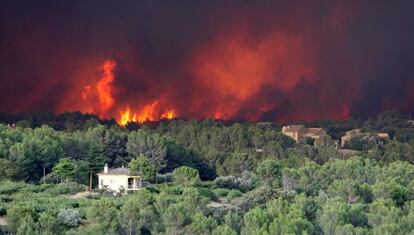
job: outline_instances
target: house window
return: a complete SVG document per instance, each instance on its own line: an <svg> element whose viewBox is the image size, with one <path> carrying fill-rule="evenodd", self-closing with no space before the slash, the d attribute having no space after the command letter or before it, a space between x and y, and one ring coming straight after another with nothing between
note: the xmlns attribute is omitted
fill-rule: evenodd
<svg viewBox="0 0 414 235"><path fill-rule="evenodd" d="M105 184L104 183L103 179L101 179L100 184L101 185Z"/></svg>

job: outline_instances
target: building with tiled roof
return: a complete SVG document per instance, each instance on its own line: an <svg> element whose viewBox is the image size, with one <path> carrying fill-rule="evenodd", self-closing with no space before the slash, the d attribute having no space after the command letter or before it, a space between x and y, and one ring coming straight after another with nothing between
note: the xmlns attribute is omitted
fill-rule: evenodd
<svg viewBox="0 0 414 235"><path fill-rule="evenodd" d="M363 138L371 140L375 139L379 139L385 141L389 141L390 139L390 137L388 133L382 132L374 133L376 132L370 133L364 132L360 129L352 129L354 130L347 131L344 136L341 137L341 146L344 147L348 145L352 138L360 137L358 138Z"/></svg>
<svg viewBox="0 0 414 235"><path fill-rule="evenodd" d="M329 136L323 128L306 128L302 125L287 125L289 126L285 126L281 129L283 134L292 138L298 143L304 143L307 138L310 138L314 140L316 145L317 144L323 143L328 139L330 139Z"/></svg>

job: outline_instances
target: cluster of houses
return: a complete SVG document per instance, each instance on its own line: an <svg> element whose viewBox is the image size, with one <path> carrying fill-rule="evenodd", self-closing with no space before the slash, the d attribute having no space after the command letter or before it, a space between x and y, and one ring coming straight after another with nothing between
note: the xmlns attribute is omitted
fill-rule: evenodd
<svg viewBox="0 0 414 235"><path fill-rule="evenodd" d="M283 126L282 131L283 134L292 138L298 143L306 143L307 139L311 139L314 141L314 145L319 145L334 144L338 149L346 147L349 142L350 142L352 138L356 137L363 136L367 138L374 138L381 139L387 141L390 139L389 134L384 132L374 133L366 133L359 129L354 129L346 132L344 136L342 136L340 140L333 140L327 133L323 128L307 128L302 125L286 125L288 126Z"/></svg>

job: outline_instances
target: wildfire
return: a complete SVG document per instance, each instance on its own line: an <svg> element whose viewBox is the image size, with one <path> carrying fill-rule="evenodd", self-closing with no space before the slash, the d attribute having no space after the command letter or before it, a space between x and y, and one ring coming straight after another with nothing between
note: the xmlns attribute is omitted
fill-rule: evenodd
<svg viewBox="0 0 414 235"><path fill-rule="evenodd" d="M77 105L81 106L79 110L86 113L92 113L96 114L101 118L105 118L117 116L117 112L119 115L116 119L119 125L124 126L131 122L142 123L155 121L163 119L172 119L177 117L177 111L174 109L167 109L163 97L148 102L136 109L131 109L135 104L122 101L116 96L115 92L116 88L114 82L116 78L114 71L117 64L114 59L106 59L99 68L100 75L92 82L84 84L80 89L78 94L79 98Z"/></svg>
<svg viewBox="0 0 414 235"><path fill-rule="evenodd" d="M164 113L161 115L161 119L165 119L169 120L175 118L176 116L175 111L173 110L169 110L171 111L168 111Z"/></svg>
<svg viewBox="0 0 414 235"><path fill-rule="evenodd" d="M136 122L136 114L133 114L128 106L125 111L121 112L121 116L118 122L120 125L124 126L130 122Z"/></svg>
<svg viewBox="0 0 414 235"><path fill-rule="evenodd" d="M112 84L114 80L114 69L116 65L116 61L109 59L104 62L104 63L102 67L102 71L103 75L101 80L97 83L96 88L97 91L100 104L100 113L101 115L106 114L108 110L109 110L114 106L115 102L115 101L112 94Z"/></svg>
<svg viewBox="0 0 414 235"><path fill-rule="evenodd" d="M159 120L161 119L165 119L169 120L174 118L177 117L176 112L176 111L172 109L164 112L159 112L158 107L159 101L157 100L145 106L144 107L141 111L137 112L132 112L130 108L128 107L123 111L120 112L120 118L118 119L118 123L122 126L124 126L131 122L137 122L141 124L146 122Z"/></svg>

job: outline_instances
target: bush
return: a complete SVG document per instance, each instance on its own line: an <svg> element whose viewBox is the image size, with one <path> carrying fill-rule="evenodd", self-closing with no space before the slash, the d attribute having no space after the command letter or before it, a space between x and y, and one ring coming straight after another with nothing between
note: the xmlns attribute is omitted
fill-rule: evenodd
<svg viewBox="0 0 414 235"><path fill-rule="evenodd" d="M240 197L244 194L240 191L235 189L233 189L229 191L227 197L229 199L233 199L237 197Z"/></svg>
<svg viewBox="0 0 414 235"><path fill-rule="evenodd" d="M173 182L173 178L172 173L168 173L164 174L157 174L156 177L156 182L159 183Z"/></svg>
<svg viewBox="0 0 414 235"><path fill-rule="evenodd" d="M100 199L102 196L101 195L103 194L90 194L86 196L87 199L96 200Z"/></svg>
<svg viewBox="0 0 414 235"><path fill-rule="evenodd" d="M0 202L5 202L5 203L13 201L13 197L9 195L0 195Z"/></svg>
<svg viewBox="0 0 414 235"><path fill-rule="evenodd" d="M222 177L217 177L213 182L213 186L217 188L223 188L230 189L239 188L240 185L239 178L234 176L220 176Z"/></svg>
<svg viewBox="0 0 414 235"><path fill-rule="evenodd" d="M75 209L63 209L58 213L57 217L60 224L70 227L77 227L80 223L81 218L80 215L79 211Z"/></svg>
<svg viewBox="0 0 414 235"><path fill-rule="evenodd" d="M60 178L54 174L52 173L51 173L41 178L40 182L42 183L51 184L55 184L60 182Z"/></svg>
<svg viewBox="0 0 414 235"><path fill-rule="evenodd" d="M178 185L174 187L172 187L172 192L177 195L182 195L184 191L184 188L182 186Z"/></svg>
<svg viewBox="0 0 414 235"><path fill-rule="evenodd" d="M41 184L40 187L40 191L43 192L44 192L48 189L54 187L54 184L50 184L46 183L47 184Z"/></svg>
<svg viewBox="0 0 414 235"><path fill-rule="evenodd" d="M5 216L7 214L7 210L5 205L1 203L0 204L0 216Z"/></svg>
<svg viewBox="0 0 414 235"><path fill-rule="evenodd" d="M144 188L152 193L160 193L160 190L154 187L149 186L149 187Z"/></svg>
<svg viewBox="0 0 414 235"><path fill-rule="evenodd" d="M1 182L0 183L0 194L6 194L8 195L13 194L19 191L23 188L27 186L26 185L25 183L19 183L8 181L3 181Z"/></svg>
<svg viewBox="0 0 414 235"><path fill-rule="evenodd" d="M87 186L85 185L74 182L71 182L67 184L63 183L57 184L44 184L40 186L40 191L51 194L52 195L57 195L70 193L71 194L75 194L79 192L83 192L87 190Z"/></svg>
<svg viewBox="0 0 414 235"><path fill-rule="evenodd" d="M218 188L214 190L215 194L219 197L226 197L228 194L230 190L222 188Z"/></svg>
<svg viewBox="0 0 414 235"><path fill-rule="evenodd" d="M63 194L66 194L70 192L69 188L66 185L62 184L58 184L51 187L47 188L44 192L55 196Z"/></svg>
<svg viewBox="0 0 414 235"><path fill-rule="evenodd" d="M239 190L243 192L251 191L257 187L259 183L259 179L257 175L254 173L250 171L244 171L240 179L240 183Z"/></svg>
<svg viewBox="0 0 414 235"><path fill-rule="evenodd" d="M75 182L70 182L68 186L67 185L70 194L75 194L79 192L83 192L87 190L87 186L85 185L80 184Z"/></svg>
<svg viewBox="0 0 414 235"><path fill-rule="evenodd" d="M217 177L213 182L213 186L217 188L236 189L245 192L249 191L255 188L258 184L258 179L256 175L252 172L248 171L244 171L241 177L229 176L225 176Z"/></svg>
<svg viewBox="0 0 414 235"><path fill-rule="evenodd" d="M200 194L201 195L207 198L208 198L213 201L217 201L218 199L217 195L214 192L207 188L198 188L198 190Z"/></svg>
<svg viewBox="0 0 414 235"><path fill-rule="evenodd" d="M193 185L200 181L199 173L198 170L195 169L190 167L184 166L177 168L173 171L172 175L173 174L174 181L184 185L184 186L188 186Z"/></svg>

